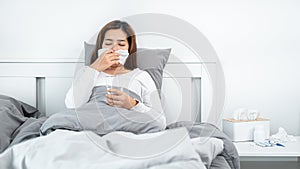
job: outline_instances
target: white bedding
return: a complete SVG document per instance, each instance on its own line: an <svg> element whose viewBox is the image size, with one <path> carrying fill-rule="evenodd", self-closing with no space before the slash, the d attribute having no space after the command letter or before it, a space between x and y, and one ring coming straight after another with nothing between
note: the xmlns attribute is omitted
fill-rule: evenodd
<svg viewBox="0 0 300 169"><path fill-rule="evenodd" d="M74 168L78 169L85 168L110 168L108 169L145 168L157 169L166 168L189 168L206 169L201 159L207 159L206 163L210 163L223 149L223 141L215 138L197 138L190 140L188 132L185 128L179 128L156 133L136 135L128 132L113 132L101 137L91 132L87 131L77 132L65 130L56 130L48 135L37 138L15 145L8 149L0 155L0 168L22 168L26 169L57 168Z"/></svg>
<svg viewBox="0 0 300 169"><path fill-rule="evenodd" d="M224 144L222 140L220 139L209 137L198 137L191 139L191 141L195 150L196 151L207 168L210 168L210 166L212 162L212 160L216 158L216 156L222 152L224 148Z"/></svg>

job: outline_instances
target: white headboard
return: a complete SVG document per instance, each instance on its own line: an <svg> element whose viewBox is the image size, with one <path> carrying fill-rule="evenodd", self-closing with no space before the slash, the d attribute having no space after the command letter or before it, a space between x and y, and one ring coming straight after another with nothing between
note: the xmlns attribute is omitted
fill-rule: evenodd
<svg viewBox="0 0 300 169"><path fill-rule="evenodd" d="M34 106L35 106L43 113L50 115L65 109L64 99L67 91L71 85L76 67L84 64L83 60L69 59L0 59L0 94L8 95ZM162 100L167 118L167 124L176 121L201 121L205 121L207 115L203 112L209 112L209 105L202 104L205 102L202 95L204 86L202 81L203 71L203 63L198 62L182 63L169 61L165 67L162 89Z"/></svg>

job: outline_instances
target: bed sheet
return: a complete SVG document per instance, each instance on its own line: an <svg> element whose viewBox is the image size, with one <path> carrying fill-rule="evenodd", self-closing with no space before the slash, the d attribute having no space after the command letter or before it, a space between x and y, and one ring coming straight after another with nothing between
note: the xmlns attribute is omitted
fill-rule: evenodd
<svg viewBox="0 0 300 169"><path fill-rule="evenodd" d="M153 134L148 134L147 139L131 133L112 132L102 137L93 132L87 131L77 132L65 130L57 130L46 136L44 136L21 143L10 148L0 155L0 164L1 168L12 168L35 169L43 168L47 169L54 168L105 168L115 169L138 168L164 168L172 166L177 168L206 169L198 155L194 150L189 138L186 128L180 128Z"/></svg>
<svg viewBox="0 0 300 169"><path fill-rule="evenodd" d="M179 161L172 161L172 163L162 163L159 165L148 166L148 168L158 168L156 167L166 168L172 166L186 166L183 168L192 168L196 166L198 167L203 165L207 168L221 168L228 167L234 169L240 169L238 154L233 144L230 139L228 139L226 135L213 125L206 123L178 122L167 126L167 130L182 128L186 129L191 140L184 142L192 148L192 150L184 156L187 160ZM2 99L0 102L4 103L0 110L6 110L0 112L6 114L6 116L1 116L1 121L8 121L12 120L19 123L13 127L7 123L1 123L1 127L10 129L12 132L10 136L10 148L0 155L0 168L7 168L5 166L10 165L18 159L13 156L16 155L16 149L21 149L17 154L22 154L22 152L26 152L24 149L31 147L33 150L43 148L42 145L46 148L51 148L56 141L52 140L53 142L45 144L41 139L48 138L51 134L40 137L40 128L48 118L44 117L40 118L25 117L21 109L12 109L11 107L15 106L16 102L7 102ZM137 137L137 135L132 133L125 133L128 134ZM81 133L87 131L77 132L72 131L72 133ZM8 138L0 137L1 141ZM174 159L170 153L169 159ZM166 145L169 143L167 139L165 139ZM122 146L126 146L126 144L119 144ZM7 147L0 147L4 150ZM58 140L62 138L54 137ZM36 156L34 152L31 156ZM29 144L32 146L23 146ZM196 144L199 146L197 150ZM50 154L46 153L46 157ZM71 155L75 153L68 153ZM36 146L40 144L40 147ZM206 154L204 153L206 148ZM176 156L176 152L173 156ZM68 145L67 143L63 145ZM197 159L195 156L196 153Z"/></svg>
<svg viewBox="0 0 300 169"><path fill-rule="evenodd" d="M65 130L57 130L46 136L33 139L10 148L0 155L0 166L4 168L55 168L59 167L68 168L93 168L93 166L103 168L107 167L112 168L164 168L168 167L187 168L206 168L211 165L212 160L216 158L216 156L222 152L223 146L222 140L214 138L201 137L190 139L186 128L169 129L162 132L137 135L129 132L113 132L101 137L92 132L87 131L77 132Z"/></svg>

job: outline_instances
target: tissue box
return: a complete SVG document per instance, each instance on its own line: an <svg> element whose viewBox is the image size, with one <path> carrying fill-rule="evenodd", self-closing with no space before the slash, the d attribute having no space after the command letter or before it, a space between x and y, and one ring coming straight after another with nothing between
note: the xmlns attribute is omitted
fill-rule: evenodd
<svg viewBox="0 0 300 169"><path fill-rule="evenodd" d="M259 118L255 120L243 120L227 119L223 119L223 130L226 135L234 141L238 142L239 141L253 141L253 136L254 130L256 125L262 125L264 128L266 136L266 138L269 138L270 132L270 121L269 119Z"/></svg>

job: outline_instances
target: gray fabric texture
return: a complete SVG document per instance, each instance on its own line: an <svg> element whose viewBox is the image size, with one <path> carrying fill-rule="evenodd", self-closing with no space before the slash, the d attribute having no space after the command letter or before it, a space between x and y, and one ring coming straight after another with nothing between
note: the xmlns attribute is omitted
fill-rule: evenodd
<svg viewBox="0 0 300 169"><path fill-rule="evenodd" d="M218 155L212 162L210 168L208 169L231 169L230 165L228 164L224 156L220 155Z"/></svg>
<svg viewBox="0 0 300 169"><path fill-rule="evenodd" d="M80 131L87 130L92 131L100 135L104 135L113 131L126 131L138 134L151 132L155 132L159 131L164 130L164 126L156 120L161 113L156 110L152 109L148 113L143 113L132 110L128 110L123 108L113 107L107 104L105 95L107 92L106 86L97 86L93 88L92 95L87 103L80 107L75 109L69 109L55 114L48 118L42 126L40 130L43 135L44 135L56 129L66 129L76 131ZM139 96L127 89L123 87L123 91L127 93L132 97L140 100Z"/></svg>
<svg viewBox="0 0 300 169"><path fill-rule="evenodd" d="M1 150L3 151L8 147L29 140L34 140L31 138L39 137L39 132L43 130L45 134L59 128L76 131L89 130L93 131L100 135L103 135L117 130L128 131L139 134L143 133L160 131L161 129L154 123L147 124L143 123L138 123L140 119L148 119L153 120L153 117L143 116L141 117L136 114L128 118L125 111L125 116L116 110L119 108L114 108L113 112L118 112L118 115L109 113L104 116L100 116L100 119L105 119L106 123L101 123L101 121L93 119L99 117L100 112L94 113L96 109L102 109L103 107L107 107L106 100L103 96L106 89L100 87L92 89L94 90L89 103L90 105L85 107L85 109L79 109L79 117L73 109L62 112L62 115L59 115L46 123L44 121L48 118L44 117L39 119L26 117L24 114L34 113L36 110L33 106L26 109L17 104L22 104L21 102L14 100L12 102L10 97L7 101L7 97L3 97L0 100L0 117L1 121L0 126L0 132ZM178 122L168 126L167 129L171 129L183 127L187 128L191 138L204 137L208 137L221 139L224 143L224 150L211 161L211 157L205 155L203 156L204 151L200 152L202 147L198 147L202 159L208 168L214 169L217 168L226 168L239 169L240 166L238 154L231 140L222 132L216 127L210 124L206 123ZM159 166L151 166L154 168L163 168L183 166L197 166L198 163L193 164L193 161L179 161L171 164L166 164ZM39 129L44 122L44 126L39 131ZM134 93L129 94L135 98ZM27 109L33 111L24 112ZM116 123L116 125L111 125L111 123ZM213 156L216 154L212 151ZM207 165L211 162L210 167ZM122 122L116 122L120 120Z"/></svg>
<svg viewBox="0 0 300 169"><path fill-rule="evenodd" d="M40 134L39 130L42 125L47 118L45 117L41 117L37 119L35 118L29 118L13 132L11 139L11 142L9 146L10 147L16 144L26 141L30 139L35 138L40 136Z"/></svg>
<svg viewBox="0 0 300 169"><path fill-rule="evenodd" d="M192 138L201 137L212 137L220 139L224 142L224 149L223 151L220 155L224 157L227 162L228 165L233 169L240 169L240 161L238 153L234 145L230 139L219 129L215 126L209 123L203 123L183 122L177 122L167 126L167 129L171 129L181 127L185 127L188 129L190 137Z"/></svg>
<svg viewBox="0 0 300 169"><path fill-rule="evenodd" d="M149 73L155 83L157 90L160 91L161 89L162 82L163 70L169 58L171 50L171 48L165 49L159 49L141 48L137 48L137 67ZM84 42L85 54L85 65L90 65L90 59L93 52L95 48L95 45Z"/></svg>
<svg viewBox="0 0 300 169"><path fill-rule="evenodd" d="M13 139L13 135L14 133L19 127L21 125L28 120L29 117L32 117L39 116L39 111L35 108L27 104L17 100L11 97L3 95L0 95L0 147L0 153L4 151L10 144Z"/></svg>
<svg viewBox="0 0 300 169"><path fill-rule="evenodd" d="M203 162L206 167L206 168L210 168L212 161L216 158L218 154L222 153L222 152L224 148L224 144L222 140L217 138L211 137L198 137L191 139L192 142L196 152L200 155L199 156Z"/></svg>
<svg viewBox="0 0 300 169"><path fill-rule="evenodd" d="M23 116L28 117L32 117L37 118L41 116L41 112L40 114L39 110L32 106L28 104L14 98L9 96L3 95L0 94L0 99L3 100L9 101Z"/></svg>
<svg viewBox="0 0 300 169"><path fill-rule="evenodd" d="M156 87L160 94L162 84L163 72L163 70L168 60L171 50L172 49L152 49L142 48L138 48L137 51L137 64L140 69L145 71L149 73L155 83Z"/></svg>

